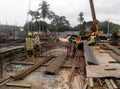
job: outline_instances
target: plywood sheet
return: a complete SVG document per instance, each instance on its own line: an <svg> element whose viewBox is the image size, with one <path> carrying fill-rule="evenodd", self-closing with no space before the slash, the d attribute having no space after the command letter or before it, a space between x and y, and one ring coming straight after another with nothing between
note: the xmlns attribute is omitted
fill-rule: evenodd
<svg viewBox="0 0 120 89"><path fill-rule="evenodd" d="M99 63L99 65L87 65L86 68L87 77L116 77L120 78L120 64L118 63L109 63L109 61L115 61L115 59L114 59L107 53L104 52L106 51L102 49L98 46L95 46L91 47L91 48L93 52L93 53L98 61Z"/></svg>

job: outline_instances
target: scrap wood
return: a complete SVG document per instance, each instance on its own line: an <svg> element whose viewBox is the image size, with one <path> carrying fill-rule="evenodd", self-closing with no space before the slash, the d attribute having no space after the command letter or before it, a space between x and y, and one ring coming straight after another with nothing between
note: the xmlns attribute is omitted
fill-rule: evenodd
<svg viewBox="0 0 120 89"><path fill-rule="evenodd" d="M88 84L86 83L83 88L83 89L87 89L88 88Z"/></svg>
<svg viewBox="0 0 120 89"><path fill-rule="evenodd" d="M85 87L84 84L84 78L83 77L85 76L81 75L77 75L79 76L75 76L73 82L74 86L73 89L83 89Z"/></svg>
<svg viewBox="0 0 120 89"><path fill-rule="evenodd" d="M68 81L69 89L72 89L72 83L74 79L75 69L76 64L77 65L79 58L79 54L78 51L75 55L75 56L72 61L72 67L70 75L68 77Z"/></svg>
<svg viewBox="0 0 120 89"><path fill-rule="evenodd" d="M66 59L66 54L65 56L66 53L64 51L63 53L58 55L59 56L55 58L57 59L55 60L51 63L49 65L45 70L44 73L49 74L55 74L62 65Z"/></svg>
<svg viewBox="0 0 120 89"><path fill-rule="evenodd" d="M24 62L12 61L11 64L16 64L29 65L34 65L34 63L32 62Z"/></svg>
<svg viewBox="0 0 120 89"><path fill-rule="evenodd" d="M0 81L0 86L4 85L5 83L9 82L11 77L9 76L5 78Z"/></svg>
<svg viewBox="0 0 120 89"><path fill-rule="evenodd" d="M120 63L120 61L109 61L109 63Z"/></svg>
<svg viewBox="0 0 120 89"><path fill-rule="evenodd" d="M97 79L101 86L103 85L103 83L100 78L97 78Z"/></svg>
<svg viewBox="0 0 120 89"><path fill-rule="evenodd" d="M107 68L103 70L113 71L111 70L118 70L115 68Z"/></svg>
<svg viewBox="0 0 120 89"><path fill-rule="evenodd" d="M93 78L89 78L90 83L89 81L90 85L90 88L93 88L94 86Z"/></svg>
<svg viewBox="0 0 120 89"><path fill-rule="evenodd" d="M81 89L80 86L80 78L77 76L75 76L73 82L73 89Z"/></svg>
<svg viewBox="0 0 120 89"><path fill-rule="evenodd" d="M105 79L105 82L108 88L109 89L114 89L111 84L109 80L107 79Z"/></svg>
<svg viewBox="0 0 120 89"><path fill-rule="evenodd" d="M9 77L11 76L9 76L5 78L1 80L0 79L0 83L1 83L11 78Z"/></svg>
<svg viewBox="0 0 120 89"><path fill-rule="evenodd" d="M14 76L11 77L15 80L19 80L18 79L22 78L33 71L34 70L38 68L39 66L48 61L54 57L55 56L51 55L46 58L40 59L37 63L30 67L26 69L21 71Z"/></svg>
<svg viewBox="0 0 120 89"><path fill-rule="evenodd" d="M120 61L120 55L118 55L115 53L112 52L108 54L113 58L118 61Z"/></svg>
<svg viewBox="0 0 120 89"><path fill-rule="evenodd" d="M18 87L31 88L31 85L26 84L22 84L18 83L20 84L16 83L6 83L6 86Z"/></svg>
<svg viewBox="0 0 120 89"><path fill-rule="evenodd" d="M7 80L3 81L5 82L0 83L0 86L2 86L11 80L9 79Z"/></svg>
<svg viewBox="0 0 120 89"><path fill-rule="evenodd" d="M114 52L118 54L119 56L120 54L120 50L117 48L109 44L103 44Z"/></svg>
<svg viewBox="0 0 120 89"><path fill-rule="evenodd" d="M24 49L26 47L24 46L11 46L7 47L4 47L0 49L0 53L2 53L14 50L20 49Z"/></svg>
<svg viewBox="0 0 120 89"><path fill-rule="evenodd" d="M118 89L117 84L116 86L115 82L111 79L109 80L112 85L114 89Z"/></svg>

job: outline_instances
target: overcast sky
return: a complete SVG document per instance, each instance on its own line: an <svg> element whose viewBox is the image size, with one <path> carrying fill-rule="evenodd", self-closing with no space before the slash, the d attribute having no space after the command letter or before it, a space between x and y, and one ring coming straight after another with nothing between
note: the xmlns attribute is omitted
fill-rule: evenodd
<svg viewBox="0 0 120 89"><path fill-rule="evenodd" d="M91 13L90 9L89 0L46 0L49 5L50 3L50 10L54 12L58 15L60 16L64 16L69 20L71 25L74 26L78 24L77 18L79 13L82 12L84 13L84 17L86 21L92 20ZM29 0L0 0L0 22L1 24L16 25L23 26L25 23L27 19L27 13L29 4ZM94 1L94 5L96 13L96 18L100 21L104 21L109 19L111 21L115 23L116 23L120 24L120 0L92 0ZM31 4L30 9L33 10L37 10L38 6L41 2L41 0L31 0Z"/></svg>

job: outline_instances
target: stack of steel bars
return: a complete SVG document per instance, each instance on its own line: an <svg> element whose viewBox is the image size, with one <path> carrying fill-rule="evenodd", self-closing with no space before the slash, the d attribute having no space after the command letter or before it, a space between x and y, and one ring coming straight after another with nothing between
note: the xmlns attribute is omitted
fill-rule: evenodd
<svg viewBox="0 0 120 89"><path fill-rule="evenodd" d="M88 62L88 63L92 64L97 65L99 64L91 49L90 49L88 44L85 40L83 43L84 43L84 49Z"/></svg>

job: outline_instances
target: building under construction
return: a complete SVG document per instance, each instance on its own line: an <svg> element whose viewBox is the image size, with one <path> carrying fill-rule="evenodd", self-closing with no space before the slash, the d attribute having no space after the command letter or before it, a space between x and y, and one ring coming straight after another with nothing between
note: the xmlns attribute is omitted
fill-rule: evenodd
<svg viewBox="0 0 120 89"><path fill-rule="evenodd" d="M9 41L0 43L0 89L120 89L120 43L119 38L117 41L112 39L106 40L99 39L99 30L97 26L96 17L93 2L93 0L89 0L90 2L90 6L93 20L93 24L91 28L92 29L94 29L90 31L95 32L96 36L96 44L91 46L87 40L82 38L81 43L83 44L79 46L83 49L81 50L76 49L73 56L73 52L69 49L68 45L70 44L68 38L66 37L57 36L55 37L53 42L53 37L56 35L46 34L41 34L39 35L40 39L40 46L39 51L40 49L40 54L35 56L35 61L33 62L31 57L30 56L30 61L27 61L27 52L25 42L25 38ZM7 38L10 36L6 33L5 38ZM3 35L1 35L2 39ZM116 44L117 42L117 45L113 45Z"/></svg>

